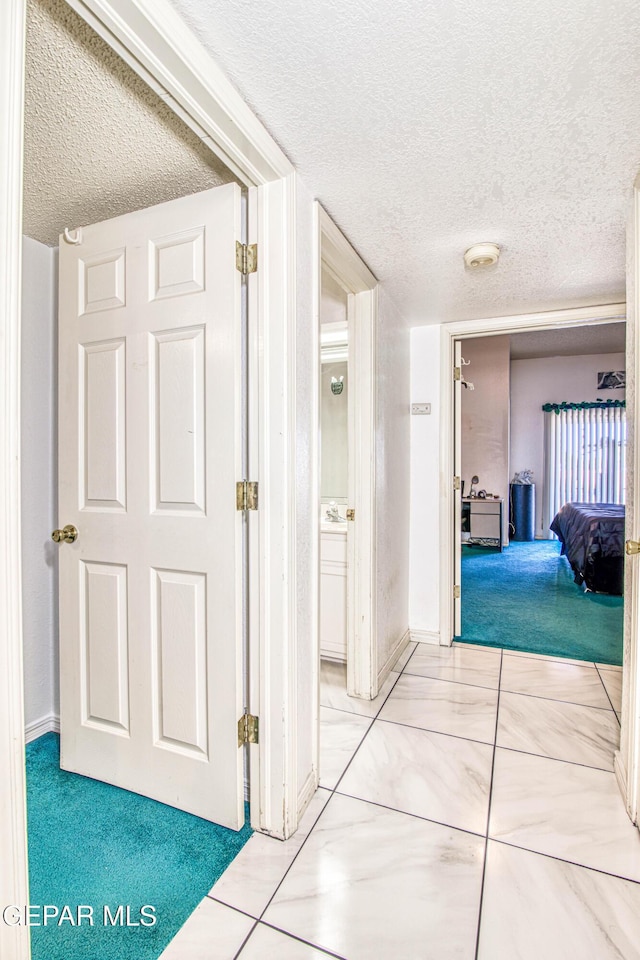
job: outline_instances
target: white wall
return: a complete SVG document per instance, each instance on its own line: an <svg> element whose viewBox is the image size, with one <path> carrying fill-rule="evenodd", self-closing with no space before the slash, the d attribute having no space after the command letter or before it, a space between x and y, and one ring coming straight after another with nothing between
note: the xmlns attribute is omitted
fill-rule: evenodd
<svg viewBox="0 0 640 960"><path fill-rule="evenodd" d="M470 491L471 478L475 473L479 478L477 489L502 497L504 501L502 542L508 542L509 444L509 400L510 336L496 336L470 339L462 343L462 355L469 365L464 367L464 378L474 384L474 390L463 388L461 392L461 414L462 468L461 477L465 482L465 493Z"/></svg>
<svg viewBox="0 0 640 960"><path fill-rule="evenodd" d="M326 361L321 363L320 390L321 432L321 478L320 491L321 501L330 500L346 503L348 498L349 462L348 435L348 410L349 382L348 361ZM343 390L340 394L333 394L331 381L334 376L337 381L342 377Z"/></svg>
<svg viewBox="0 0 640 960"><path fill-rule="evenodd" d="M320 492L321 500L336 500L346 504L348 496L348 406L349 378L347 361L333 361L322 361L320 390L321 406L321 475ZM337 323L348 324L348 295L322 264L321 271L320 326ZM331 376L344 377L344 386L342 394L334 395L331 390Z"/></svg>
<svg viewBox="0 0 640 960"><path fill-rule="evenodd" d="M55 391L57 274L56 251L28 238L23 238L22 377L21 389L22 469L22 547L25 723L27 727L59 713L57 611L57 547L50 538L51 531L57 526L56 395Z"/></svg>
<svg viewBox="0 0 640 960"><path fill-rule="evenodd" d="M378 670L383 668L393 648L409 628L408 598L409 564L410 460L410 335L404 320L386 294L384 287L379 287L379 302L377 352L376 478L376 523L377 591L376 604Z"/></svg>
<svg viewBox="0 0 640 960"><path fill-rule="evenodd" d="M410 402L431 402L431 415L410 416L411 451L410 462L411 507L410 512L410 563L409 622L413 637L439 642L439 581L440 559L439 521L441 484L440 473L440 368L441 326L435 325L411 329Z"/></svg>
<svg viewBox="0 0 640 960"><path fill-rule="evenodd" d="M597 372L626 369L625 354L612 354L546 358L511 361L511 474L526 469L533 469L536 486L536 536L543 537L545 530L542 517L544 466L544 415L541 408L544 403L577 402L605 399L624 400L625 390L597 390Z"/></svg>

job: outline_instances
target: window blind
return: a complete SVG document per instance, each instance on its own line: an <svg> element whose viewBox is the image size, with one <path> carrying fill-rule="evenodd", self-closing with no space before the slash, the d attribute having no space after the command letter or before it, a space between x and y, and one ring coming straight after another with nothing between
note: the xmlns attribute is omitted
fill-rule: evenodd
<svg viewBox="0 0 640 960"><path fill-rule="evenodd" d="M610 503L621 504L625 502L624 482L625 478L626 411L621 404L570 404L564 405L547 405L545 415L545 467L544 520L547 538L556 537L548 528L556 513L565 502Z"/></svg>

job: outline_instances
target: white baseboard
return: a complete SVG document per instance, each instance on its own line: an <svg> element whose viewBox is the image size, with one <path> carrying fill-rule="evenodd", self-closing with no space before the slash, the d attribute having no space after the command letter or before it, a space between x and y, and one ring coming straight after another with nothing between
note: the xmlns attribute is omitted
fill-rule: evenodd
<svg viewBox="0 0 640 960"><path fill-rule="evenodd" d="M380 688L391 671L394 665L410 641L410 630L407 628L393 647L378 674L378 688Z"/></svg>
<svg viewBox="0 0 640 960"><path fill-rule="evenodd" d="M25 725L25 743L29 743L41 736L50 732L60 733L60 724L59 715L51 714Z"/></svg>
<svg viewBox="0 0 640 960"><path fill-rule="evenodd" d="M441 644L440 631L432 631L418 630L410 629L410 640L416 642L437 645Z"/></svg>

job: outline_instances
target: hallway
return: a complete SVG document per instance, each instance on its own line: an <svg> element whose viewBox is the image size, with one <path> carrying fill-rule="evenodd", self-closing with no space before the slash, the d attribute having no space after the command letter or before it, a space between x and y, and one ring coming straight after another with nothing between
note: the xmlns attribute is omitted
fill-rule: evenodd
<svg viewBox="0 0 640 960"><path fill-rule="evenodd" d="M322 677L321 784L295 836L285 843L255 834L165 951L161 960L310 960L330 956L353 960L598 960L640 958L640 836L626 816L613 773L613 754L619 739L621 668L455 644L451 649L412 643L374 703L346 698L342 666L325 662Z"/></svg>

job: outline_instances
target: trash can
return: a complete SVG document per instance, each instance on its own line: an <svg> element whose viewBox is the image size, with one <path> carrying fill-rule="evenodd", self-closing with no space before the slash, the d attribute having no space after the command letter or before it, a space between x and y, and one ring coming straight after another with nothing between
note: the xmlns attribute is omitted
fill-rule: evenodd
<svg viewBox="0 0 640 960"><path fill-rule="evenodd" d="M511 483L510 488L510 539L516 541L533 541L535 537L535 484L521 484Z"/></svg>

